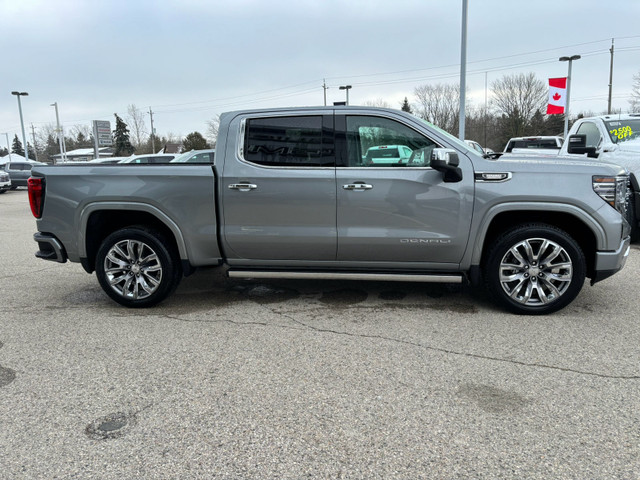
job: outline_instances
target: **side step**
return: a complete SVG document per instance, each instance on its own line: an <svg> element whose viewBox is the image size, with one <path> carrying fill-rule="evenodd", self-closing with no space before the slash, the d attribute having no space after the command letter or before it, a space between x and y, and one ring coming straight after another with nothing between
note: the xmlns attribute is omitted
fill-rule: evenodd
<svg viewBox="0 0 640 480"><path fill-rule="evenodd" d="M409 282L440 283L462 283L462 274L414 274L400 273L396 274L390 273L360 273L338 272L313 272L262 270L257 271L241 270L235 270L229 269L228 276L232 278L273 279L319 280L346 280L369 281L386 281Z"/></svg>

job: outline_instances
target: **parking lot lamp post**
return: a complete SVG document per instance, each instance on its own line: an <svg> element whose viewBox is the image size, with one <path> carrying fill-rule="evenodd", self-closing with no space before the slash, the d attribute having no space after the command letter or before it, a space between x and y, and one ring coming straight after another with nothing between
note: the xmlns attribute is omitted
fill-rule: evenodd
<svg viewBox="0 0 640 480"><path fill-rule="evenodd" d="M62 162L66 162L65 150L63 146L63 132L61 128L59 119L58 106L56 101L54 104L50 105L55 107L55 108L57 127L58 139L60 151L60 157Z"/></svg>
<svg viewBox="0 0 640 480"><path fill-rule="evenodd" d="M6 138L7 147L9 159L9 162L11 162L11 148L10 146L8 133L4 133L4 134Z"/></svg>
<svg viewBox="0 0 640 480"><path fill-rule="evenodd" d="M27 137L26 137L25 133L21 103L20 96L28 96L28 92L11 91L12 95L16 95L18 100L20 118L22 134L24 145L25 156L27 161L29 162Z"/></svg>
<svg viewBox="0 0 640 480"><path fill-rule="evenodd" d="M565 116L564 121L564 138L566 139L568 131L569 110L570 102L571 75L572 67L572 61L580 59L582 57L579 55L574 55L569 57L565 56L559 58L559 62L568 61L567 91L566 96Z"/></svg>
<svg viewBox="0 0 640 480"><path fill-rule="evenodd" d="M346 104L348 107L349 103L349 91L352 87L351 85L347 85L345 86L340 86L339 89L342 90L346 90Z"/></svg>

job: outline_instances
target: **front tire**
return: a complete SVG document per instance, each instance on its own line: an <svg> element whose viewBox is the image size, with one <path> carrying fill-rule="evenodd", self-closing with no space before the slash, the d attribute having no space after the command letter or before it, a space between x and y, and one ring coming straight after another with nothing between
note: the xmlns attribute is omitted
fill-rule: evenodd
<svg viewBox="0 0 640 480"><path fill-rule="evenodd" d="M578 243L568 234L559 228L545 224L529 224L519 226L506 232L497 239L489 252L484 266L485 284L488 290L497 301L513 312L519 314L540 315L554 312L563 308L574 300L583 286L586 274L586 260Z"/></svg>
<svg viewBox="0 0 640 480"><path fill-rule="evenodd" d="M144 227L128 227L112 233L103 241L96 255L96 273L99 283L107 295L117 302L127 307L136 308L150 307L159 303L175 290L181 280L182 272L178 256L173 246L164 235L157 231Z"/></svg>

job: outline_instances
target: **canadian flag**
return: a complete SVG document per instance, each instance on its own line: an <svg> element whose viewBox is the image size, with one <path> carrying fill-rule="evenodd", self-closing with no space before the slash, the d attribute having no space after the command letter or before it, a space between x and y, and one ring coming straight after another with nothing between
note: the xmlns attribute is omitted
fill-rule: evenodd
<svg viewBox="0 0 640 480"><path fill-rule="evenodd" d="M566 94L567 90L566 88L567 80L566 76L561 78L549 78L549 100L547 108L547 114L563 114L566 106Z"/></svg>

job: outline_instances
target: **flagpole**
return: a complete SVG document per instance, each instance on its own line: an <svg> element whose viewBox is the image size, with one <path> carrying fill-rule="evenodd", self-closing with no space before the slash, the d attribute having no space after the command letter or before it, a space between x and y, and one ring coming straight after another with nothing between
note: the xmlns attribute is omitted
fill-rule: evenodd
<svg viewBox="0 0 640 480"><path fill-rule="evenodd" d="M568 132L568 127L570 100L571 78L572 65L572 61L580 59L582 57L579 55L574 55L570 57L564 56L559 58L559 61L568 61L568 70L567 85L566 104L565 108L564 129L564 139L566 140Z"/></svg>

